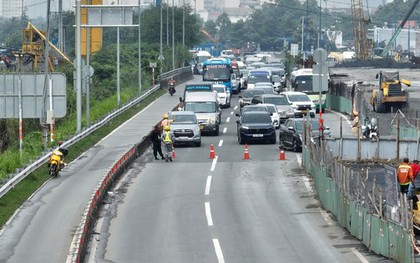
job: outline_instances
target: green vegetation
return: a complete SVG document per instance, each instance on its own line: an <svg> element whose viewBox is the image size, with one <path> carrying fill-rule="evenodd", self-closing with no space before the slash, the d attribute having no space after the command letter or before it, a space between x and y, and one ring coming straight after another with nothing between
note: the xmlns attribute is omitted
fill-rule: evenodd
<svg viewBox="0 0 420 263"><path fill-rule="evenodd" d="M40 187L45 181L49 179L48 171L46 165L44 165L26 178L4 196L0 200L0 226L4 225L10 217L34 191ZM159 89L145 100L121 114L120 116L77 143L69 147L69 153L66 158L66 162L70 162L76 158L85 151L89 149L109 133L141 110L146 106L165 93L165 90ZM106 105L111 106L116 97L112 97L101 103L101 106Z"/></svg>

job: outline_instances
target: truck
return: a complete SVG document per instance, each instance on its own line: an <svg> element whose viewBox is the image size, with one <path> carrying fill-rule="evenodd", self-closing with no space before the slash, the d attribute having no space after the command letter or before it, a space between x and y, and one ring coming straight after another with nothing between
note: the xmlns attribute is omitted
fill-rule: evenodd
<svg viewBox="0 0 420 263"><path fill-rule="evenodd" d="M376 79L379 79L379 86L377 89L373 90L369 101L372 106L373 110L378 113L384 113L390 111L391 107L395 107L399 108L403 106L407 103L408 99L407 93L403 87L402 83L403 84L409 87L411 86L411 82L404 79L400 79L398 71L381 71L376 75Z"/></svg>

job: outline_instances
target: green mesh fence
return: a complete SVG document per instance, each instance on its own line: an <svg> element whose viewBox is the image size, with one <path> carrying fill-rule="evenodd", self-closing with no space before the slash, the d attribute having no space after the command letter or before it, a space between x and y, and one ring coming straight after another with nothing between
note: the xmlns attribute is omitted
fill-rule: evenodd
<svg viewBox="0 0 420 263"><path fill-rule="evenodd" d="M360 240L367 248L373 252L396 260L399 262L412 262L412 250L410 236L410 232L394 222L387 221L378 216L373 214L365 207L362 204L348 198L344 192L339 188L336 182L326 175L326 169L324 165L320 165L317 161L311 158L312 154L309 148L305 147L302 153L304 166L307 172L313 176L316 189L324 208L336 216L338 222L349 230L352 235Z"/></svg>

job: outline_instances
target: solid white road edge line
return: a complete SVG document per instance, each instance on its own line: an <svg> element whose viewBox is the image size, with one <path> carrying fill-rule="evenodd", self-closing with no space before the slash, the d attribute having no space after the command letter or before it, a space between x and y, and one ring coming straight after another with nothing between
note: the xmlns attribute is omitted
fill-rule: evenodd
<svg viewBox="0 0 420 263"><path fill-rule="evenodd" d="M209 175L207 178L205 189L205 195L208 196L210 192L212 178L213 177Z"/></svg>
<svg viewBox="0 0 420 263"><path fill-rule="evenodd" d="M215 169L218 157L219 156L215 156L215 158L213 159L210 171L214 171Z"/></svg>
<svg viewBox="0 0 420 263"><path fill-rule="evenodd" d="M218 239L213 239L213 242L214 246L218 261L218 263L223 263L225 262L224 259L223 255Z"/></svg>
<svg viewBox="0 0 420 263"><path fill-rule="evenodd" d="M223 140L220 140L218 146L219 147L221 147L223 144Z"/></svg>
<svg viewBox="0 0 420 263"><path fill-rule="evenodd" d="M351 249L352 251L357 257L361 262L365 263L369 263L369 261L358 251L354 248Z"/></svg>
<svg viewBox="0 0 420 263"><path fill-rule="evenodd" d="M227 132L227 128L226 126L223 130L223 133L226 133Z"/></svg>
<svg viewBox="0 0 420 263"><path fill-rule="evenodd" d="M237 110L238 106L237 104L234 108L234 110Z"/></svg>
<svg viewBox="0 0 420 263"><path fill-rule="evenodd" d="M230 117L227 117L226 120L227 123L231 122L230 121Z"/></svg>
<svg viewBox="0 0 420 263"><path fill-rule="evenodd" d="M211 214L210 204L209 202L205 202L205 212L208 224L208 226L213 226L213 222Z"/></svg>

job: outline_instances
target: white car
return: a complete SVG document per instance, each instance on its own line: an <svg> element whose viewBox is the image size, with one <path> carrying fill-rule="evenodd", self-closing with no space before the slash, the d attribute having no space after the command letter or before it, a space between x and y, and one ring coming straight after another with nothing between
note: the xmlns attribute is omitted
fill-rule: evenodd
<svg viewBox="0 0 420 263"><path fill-rule="evenodd" d="M277 129L280 127L280 115L276 106L277 105L271 104L257 104L260 105L266 106L266 107L270 114L272 121L273 126Z"/></svg>
<svg viewBox="0 0 420 263"><path fill-rule="evenodd" d="M227 108L230 107L231 101L231 94L229 90L230 89L227 89L225 85L221 84L213 84L213 89L217 94L217 99L220 106L223 107Z"/></svg>
<svg viewBox="0 0 420 263"><path fill-rule="evenodd" d="M290 105L292 105L294 112L295 117L305 117L308 113L310 117L313 118L315 117L315 105L306 93L300 92L291 91L287 91L285 92L281 92L280 95L282 95L286 97Z"/></svg>

